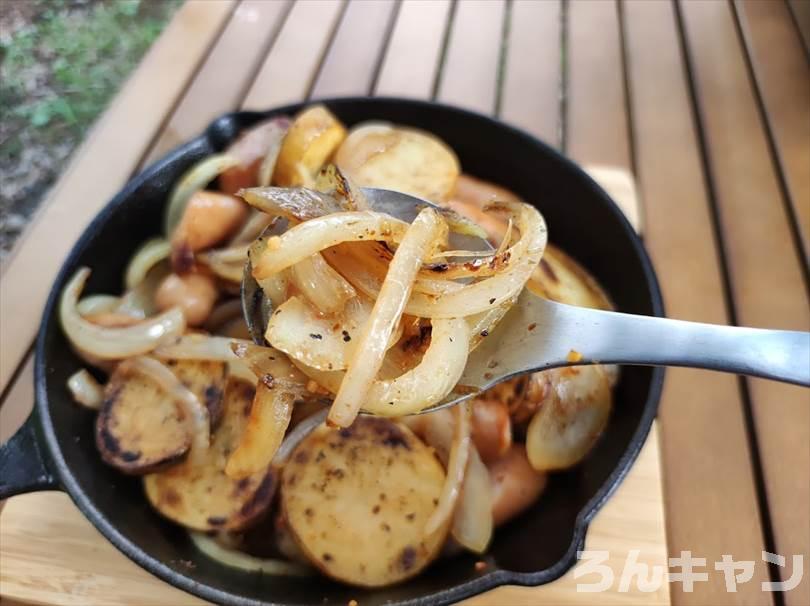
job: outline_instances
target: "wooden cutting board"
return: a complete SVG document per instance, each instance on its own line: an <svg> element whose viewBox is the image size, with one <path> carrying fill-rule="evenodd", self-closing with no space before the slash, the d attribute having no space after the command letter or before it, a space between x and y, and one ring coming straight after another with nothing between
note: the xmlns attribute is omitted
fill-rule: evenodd
<svg viewBox="0 0 810 606"><path fill-rule="evenodd" d="M112 546L82 515L67 495L53 491L13 497L0 510L0 600L4 604L36 604L82 606L105 606L198 605L206 602L173 587L143 570ZM667 584L652 593L639 592L634 581L627 592L619 591L619 583L626 560L631 551L638 550L637 561L650 566L667 567L667 555L661 471L657 427L653 425L650 435L637 461L617 491L595 518L587 534L586 549L609 552L609 559L604 563L613 570L614 581L609 589L599 594L577 591L577 583L589 584L598 581L598 574L588 574L576 579L577 567L553 583L535 588L504 586L466 601L467 606L591 605L596 601L604 605L669 606L670 598ZM618 202L636 229L640 228L641 221L632 178L624 171L591 167L588 171Z"/></svg>

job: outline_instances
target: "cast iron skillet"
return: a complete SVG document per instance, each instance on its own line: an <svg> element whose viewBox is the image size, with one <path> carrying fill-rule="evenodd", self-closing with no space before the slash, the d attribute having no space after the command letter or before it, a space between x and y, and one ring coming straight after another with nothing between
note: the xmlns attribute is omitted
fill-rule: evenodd
<svg viewBox="0 0 810 606"><path fill-rule="evenodd" d="M120 293L124 267L137 245L160 231L162 208L172 185L191 164L227 146L241 130L272 115L297 113L301 104L261 113L245 112L225 115L213 122L201 136L180 147L133 179L98 215L73 248L61 270L49 298L36 343L36 407L19 432L0 449L0 499L34 490L57 489L67 491L84 514L113 544L141 566L175 586L212 601L227 604L345 604L353 598L365 606L380 604L438 605L451 603L503 584L540 585L558 578L576 563L576 551L583 548L588 523L619 484L637 456L656 413L663 375L662 370L644 367L625 368L616 390L616 405L607 430L589 457L574 470L554 475L545 494L532 509L497 531L487 557L490 566L482 572L475 572L476 557L465 555L435 563L423 575L397 586L375 590L346 587L322 578L276 578L227 569L197 552L182 529L158 516L143 498L140 479L126 477L102 463L93 439L93 413L73 404L64 382L82 363L71 352L61 332L57 316L58 296L68 278L83 264L93 269L86 292ZM397 99L348 98L325 101L329 108L348 125L371 119L416 126L441 136L458 154L465 172L505 185L540 209L549 225L551 239L580 261L605 286L621 312L662 316L662 301L650 262L641 242L615 204L582 170L549 147L522 132L482 115L432 103Z"/></svg>

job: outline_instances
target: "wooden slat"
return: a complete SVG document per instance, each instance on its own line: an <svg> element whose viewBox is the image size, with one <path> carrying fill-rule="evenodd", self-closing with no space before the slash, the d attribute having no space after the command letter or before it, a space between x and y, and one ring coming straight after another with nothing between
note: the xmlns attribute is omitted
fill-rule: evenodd
<svg viewBox="0 0 810 606"><path fill-rule="evenodd" d="M17 246L0 278L0 331L3 351L0 357L0 392L5 388L29 347L37 329L43 305L56 274L67 252L90 219L118 190L136 166L210 46L216 38L234 6L232 1L187 2L179 11L90 133Z"/></svg>
<svg viewBox="0 0 810 606"><path fill-rule="evenodd" d="M578 0L568 5L568 46L567 50L568 88L566 92L567 122L565 126L566 152L581 163L610 165L626 169L631 168L625 94L624 90L617 8L613 0Z"/></svg>
<svg viewBox="0 0 810 606"><path fill-rule="evenodd" d="M236 9L230 21L176 108L158 140L153 146L144 164L149 164L173 148L197 135L217 116L238 108L257 71L266 56L269 45L275 38L291 5L291 0L244 0Z"/></svg>
<svg viewBox="0 0 810 606"><path fill-rule="evenodd" d="M759 117L730 7L724 3L688 3L681 4L698 100L703 118L711 176L715 188L737 318L741 324L780 328L809 329L810 319L798 255L795 249L763 127ZM806 390L797 387L759 380L748 381L776 549L785 556L810 553L810 481L810 410ZM810 604L810 583L803 583L799 588L784 595L788 605ZM810 578L810 558L805 558L805 578ZM780 572L788 577L791 570L782 568Z"/></svg>
<svg viewBox="0 0 810 606"><path fill-rule="evenodd" d="M485 113L492 113L495 108L497 91L498 67L500 56L505 6L504 0L479 0L475 2L461 2L456 4L455 15L451 28L444 65L442 67L437 95L439 101L471 109Z"/></svg>
<svg viewBox="0 0 810 606"><path fill-rule="evenodd" d="M538 2L531 0L515 0L511 7L503 85L501 99L500 118L522 128L555 147L560 146L560 104L561 64L560 50L561 30L561 2L557 0Z"/></svg>
<svg viewBox="0 0 810 606"><path fill-rule="evenodd" d="M639 187L646 204L646 241L660 280L668 315L675 318L727 324L720 266L690 103L673 9L670 4L635 0L624 4L629 65L628 72L633 111ZM752 581L738 587L734 603L771 604L770 596L760 591L760 583L769 577L760 557L764 546L740 395L734 376L689 369L668 369L659 413L666 499L669 552L674 558L686 549L712 563L728 552L737 560L759 561ZM672 584L673 602L682 606L729 603L723 577L711 571L708 583L697 583L693 593L685 593L680 584Z"/></svg>
<svg viewBox="0 0 810 606"><path fill-rule="evenodd" d="M810 57L810 1L806 0L787 0L790 7L793 13L799 33L803 41L805 51Z"/></svg>
<svg viewBox="0 0 810 606"><path fill-rule="evenodd" d="M754 74L776 149L779 166L785 179L803 248L805 258L810 257L810 67L787 6L781 2L758 2L748 0L736 2L735 6L753 68Z"/></svg>
<svg viewBox="0 0 810 606"><path fill-rule="evenodd" d="M244 102L244 109L260 110L298 101L306 97L310 89L317 69L328 46L345 4L342 0L299 0L292 8L278 37L273 45Z"/></svg>
<svg viewBox="0 0 810 606"><path fill-rule="evenodd" d="M335 96L364 95L370 93L376 73L389 31L391 21L396 11L397 4L395 0L378 0L374 2L366 2L362 0L351 0L344 13L333 41L311 92L311 96L317 98Z"/></svg>
<svg viewBox="0 0 810 606"><path fill-rule="evenodd" d="M451 13L451 0L403 0L390 39L381 67L374 94L380 95L425 98L430 98L438 68L448 18Z"/></svg>

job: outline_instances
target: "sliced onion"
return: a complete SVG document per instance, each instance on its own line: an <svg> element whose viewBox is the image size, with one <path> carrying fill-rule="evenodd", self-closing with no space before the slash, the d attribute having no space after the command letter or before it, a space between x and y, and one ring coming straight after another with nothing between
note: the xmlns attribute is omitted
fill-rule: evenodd
<svg viewBox="0 0 810 606"><path fill-rule="evenodd" d="M202 254L207 257L215 259L221 262L230 263L238 263L243 265L248 259L249 244L246 244L232 246L227 248L211 250Z"/></svg>
<svg viewBox="0 0 810 606"><path fill-rule="evenodd" d="M162 344L152 352L153 356L160 359L195 360L207 360L229 362L238 358L232 349L233 344L242 345L253 344L249 341L240 341L236 339L198 334L189 334L177 337Z"/></svg>
<svg viewBox="0 0 810 606"><path fill-rule="evenodd" d="M162 261L150 269L145 278L132 289L125 292L120 301L120 306L114 311L144 318L149 317L158 311L155 301L156 292L170 271L169 261Z"/></svg>
<svg viewBox="0 0 810 606"><path fill-rule="evenodd" d="M109 328L98 326L84 319L77 311L78 298L90 274L90 270L84 266L75 273L63 290L59 308L60 320L64 331L69 341L81 350L101 359L118 359L147 353L168 339L180 335L185 329L185 320L181 310L175 307L131 327Z"/></svg>
<svg viewBox="0 0 810 606"><path fill-rule="evenodd" d="M274 381L283 382L288 389L293 389L293 385L303 387L307 381L306 377L292 365L286 355L272 348L259 346L246 341L232 342L231 348L234 354L252 370L256 377L262 380L265 375L270 375Z"/></svg>
<svg viewBox="0 0 810 606"><path fill-rule="evenodd" d="M494 524L492 511L493 499L489 474L472 442L469 446L469 459L460 494L453 516L451 532L455 540L464 547L478 554L485 550L492 536ZM455 435L455 420L451 410L445 409L420 415L405 417L402 421L407 425L430 446L435 449L440 459L448 469L450 454Z"/></svg>
<svg viewBox="0 0 810 606"><path fill-rule="evenodd" d="M300 442L316 428L322 424L326 419L328 413L328 409L324 408L301 421L289 432L276 452L272 462L272 466L279 467L284 465Z"/></svg>
<svg viewBox="0 0 810 606"><path fill-rule="evenodd" d="M249 244L259 237L264 230L274 223L277 218L251 208L250 214L238 232L234 235L229 244L231 246L236 246L244 244Z"/></svg>
<svg viewBox="0 0 810 606"><path fill-rule="evenodd" d="M180 220L183 215L186 205L192 196L223 172L240 164L240 159L226 154L215 154L207 157L190 168L177 183L172 191L165 211L164 230L166 237L170 238Z"/></svg>
<svg viewBox="0 0 810 606"><path fill-rule="evenodd" d="M356 211L359 210L369 210L370 207L365 195L359 187L334 164L328 164L317 174L313 188L319 191L335 195L342 204L344 210Z"/></svg>
<svg viewBox="0 0 810 606"><path fill-rule="evenodd" d="M74 400L78 403L93 410L99 410L104 400L104 389L93 376L85 369L81 369L69 377L67 382L67 386Z"/></svg>
<svg viewBox="0 0 810 606"><path fill-rule="evenodd" d="M469 405L465 402L455 407L455 426L446 467L446 479L436 508L428 520L425 527L425 534L430 535L443 527L453 514L460 494L466 471L471 445L471 426Z"/></svg>
<svg viewBox="0 0 810 606"><path fill-rule="evenodd" d="M431 252L431 247L442 234L442 227L447 228L437 213L429 208L422 210L407 230L393 259L368 321L361 334L355 351L349 362L346 374L331 408L328 419L331 424L345 428L352 423L368 393L382 364L389 340L402 314L411 292L416 275L423 261ZM372 230L375 234L384 230L383 223L377 223L377 227ZM354 231L357 236L367 232L372 228L366 228L362 232ZM291 232L313 222L297 225ZM344 223L344 227L352 230L354 226ZM356 221L360 222L359 213L354 213ZM361 213L371 216L370 212Z"/></svg>
<svg viewBox="0 0 810 606"><path fill-rule="evenodd" d="M416 413L440 402L453 390L462 374L467 362L469 347L469 329L463 318L433 321L430 344L419 364L414 368L392 380L376 380L362 403L363 410L382 416L402 416Z"/></svg>
<svg viewBox="0 0 810 606"><path fill-rule="evenodd" d="M536 471L551 471L569 468L583 459L606 427L612 406L612 395L609 378L599 366L581 366L544 371L550 378L551 389L529 424L526 437L526 450L529 461Z"/></svg>
<svg viewBox="0 0 810 606"><path fill-rule="evenodd" d="M348 300L356 296L356 291L344 278L328 265L320 254L315 254L310 257L298 262L289 269L289 277L293 285L300 291L302 295L322 313L329 314L341 311Z"/></svg>
<svg viewBox="0 0 810 606"><path fill-rule="evenodd" d="M292 297L276 308L271 316L265 334L265 338L269 344L291 357L319 370L344 370L356 348L359 338L372 310L372 304L364 298L355 297L348 302L342 312L325 318L299 297ZM395 329L388 342L387 348L392 347L401 335L401 329Z"/></svg>
<svg viewBox="0 0 810 606"><path fill-rule="evenodd" d="M84 316L102 313L112 312L116 311L120 303L121 299L118 297L110 295L91 295L81 299L77 304L77 310L80 315Z"/></svg>
<svg viewBox="0 0 810 606"><path fill-rule="evenodd" d="M242 318L242 305L240 299L229 299L217 305L212 311L204 325L205 331L214 332L223 325L236 318Z"/></svg>
<svg viewBox="0 0 810 606"><path fill-rule="evenodd" d="M516 298L512 298L489 310L470 316L466 317L470 330L470 351L473 351L496 327L516 301Z"/></svg>
<svg viewBox="0 0 810 606"><path fill-rule="evenodd" d="M298 221L306 221L324 216L349 210L344 204L333 195L303 188L264 187L243 190L238 193L246 202L258 210L271 216L277 215Z"/></svg>
<svg viewBox="0 0 810 606"><path fill-rule="evenodd" d="M136 252L131 259L127 267L125 274L125 285L126 289L133 289L144 280L151 269L160 262L169 257L171 250L171 245L166 239L160 238L154 238L144 243Z"/></svg>
<svg viewBox="0 0 810 606"><path fill-rule="evenodd" d="M196 258L203 264L216 276L222 279L235 284L240 284L244 275L244 263L224 262L216 258L203 253Z"/></svg>
<svg viewBox="0 0 810 606"><path fill-rule="evenodd" d="M229 457L224 472L230 477L236 479L244 478L260 472L268 467L282 442L291 418L296 392L287 389L283 381L276 381L267 375L258 383L248 419L237 448Z"/></svg>
<svg viewBox="0 0 810 606"><path fill-rule="evenodd" d="M169 368L156 359L144 356L136 356L123 361L119 367L122 372L136 372L154 381L172 398L180 405L190 425L192 440L189 458L193 463L201 462L210 445L210 420L208 410L200 401L195 394L186 387Z"/></svg>
<svg viewBox="0 0 810 606"><path fill-rule="evenodd" d="M224 547L215 540L202 533L192 531L188 533L195 546L206 556L226 566L247 571L279 576L310 576L314 574L312 570L300 564L278 559L257 558L248 554Z"/></svg>
<svg viewBox="0 0 810 606"><path fill-rule="evenodd" d="M475 553L481 553L485 552L491 540L494 528L493 507L493 494L489 471L482 461L478 452L475 447L471 444L469 459L460 497L455 510L451 530L453 538L462 546Z"/></svg>
<svg viewBox="0 0 810 606"><path fill-rule="evenodd" d="M369 240L386 240L399 243L408 228L408 224L385 214L368 211L360 212L343 212L309 220L292 227L281 235L269 238L262 253L253 264L254 276L258 279L266 278L322 250L343 242ZM443 225L436 221L437 230Z"/></svg>

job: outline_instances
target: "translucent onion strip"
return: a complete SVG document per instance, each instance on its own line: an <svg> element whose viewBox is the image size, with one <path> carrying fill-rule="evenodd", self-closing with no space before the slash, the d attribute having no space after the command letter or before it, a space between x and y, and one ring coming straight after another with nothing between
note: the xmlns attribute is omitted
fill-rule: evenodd
<svg viewBox="0 0 810 606"><path fill-rule="evenodd" d="M388 342L402 314L411 292L415 277L424 259L429 255L434 244L446 231L446 226L437 213L429 207L420 212L403 237L391 263L378 297L347 368L346 374L330 411L328 419L331 424L346 427L352 423L366 397L382 364ZM376 228L364 230L380 233L385 228L378 224ZM293 229L308 225L304 223Z"/></svg>
<svg viewBox="0 0 810 606"><path fill-rule="evenodd" d="M233 237L229 244L232 246L236 246L245 244L249 244L253 241L268 227L277 219L268 214L251 209L249 216L238 232Z"/></svg>
<svg viewBox="0 0 810 606"><path fill-rule="evenodd" d="M224 471L230 478L241 479L262 471L268 467L282 442L291 418L296 392L287 389L283 381L277 381L272 378L266 377L258 383L248 419L237 448L229 457Z"/></svg>
<svg viewBox="0 0 810 606"><path fill-rule="evenodd" d="M78 270L66 285L62 293L59 306L60 322L69 341L79 349L101 359L116 359L148 353L166 340L179 335L185 330L185 320L182 312L177 306L130 327L109 328L98 326L84 319L77 310L78 299L90 274L90 269L83 267Z"/></svg>
<svg viewBox="0 0 810 606"><path fill-rule="evenodd" d="M112 312L116 311L121 301L120 297L98 294L100 295L92 295L82 298L77 305L77 310L80 315L84 316L102 313Z"/></svg>
<svg viewBox="0 0 810 606"><path fill-rule="evenodd" d="M383 240L399 242L408 228L408 224L391 216L371 211L337 213L303 222L289 229L281 235L268 238L265 248L253 264L253 271L256 279L264 279L322 250L343 242L369 240ZM442 224L436 220L437 234Z"/></svg>
<svg viewBox="0 0 810 606"><path fill-rule="evenodd" d="M464 319L448 319L433 321L430 345L418 365L395 379L375 381L362 405L363 410L382 416L400 416L417 413L442 401L453 389L462 375L467 362L469 347L469 328Z"/></svg>
<svg viewBox="0 0 810 606"><path fill-rule="evenodd" d="M190 532L189 536L196 547L206 556L226 566L246 571L279 576L311 576L314 572L305 566L284 560L259 558L231 549L222 546L216 540L198 532Z"/></svg>
<svg viewBox="0 0 810 606"><path fill-rule="evenodd" d="M452 536L460 545L473 552L478 553L485 552L491 540L494 528L493 509L493 494L489 471L481 459L475 447L470 445L469 459L460 497L455 509L451 530Z"/></svg>
<svg viewBox="0 0 810 606"><path fill-rule="evenodd" d="M287 435L276 452L272 461L272 466L281 467L286 463L293 451L303 439L326 420L328 411L326 408L321 411L317 412L298 423Z"/></svg>
<svg viewBox="0 0 810 606"><path fill-rule="evenodd" d="M171 250L171 245L166 239L160 238L154 238L144 243L136 252L131 259L127 267L125 274L125 285L126 289L133 289L145 279L148 273L156 264L169 257Z"/></svg>
<svg viewBox="0 0 810 606"><path fill-rule="evenodd" d="M465 402L455 407L455 426L446 469L446 479L436 508L428 520L425 527L425 534L430 535L443 526L452 515L461 492L469 457L471 442L471 425L469 404Z"/></svg>
<svg viewBox="0 0 810 606"><path fill-rule="evenodd" d="M67 382L67 386L74 400L78 403L93 410L99 410L104 400L104 389L92 375L85 369L81 369L69 377Z"/></svg>
<svg viewBox="0 0 810 606"><path fill-rule="evenodd" d="M190 426L192 437L192 443L189 457L194 463L202 460L210 445L210 420L208 410L199 400L196 395L185 386L169 368L156 359L144 356L136 356L123 361L119 367L122 372L133 372L138 373L154 381L171 397L180 405Z"/></svg>
<svg viewBox="0 0 810 606"><path fill-rule="evenodd" d="M324 314L331 314L342 310L346 302L356 296L356 291L347 281L330 266L326 262L320 254L316 254L295 264L289 270L289 277L292 283L308 301Z"/></svg>
<svg viewBox="0 0 810 606"><path fill-rule="evenodd" d="M207 157L190 168L177 183L172 191L165 211L164 230L166 237L170 237L181 218L187 203L194 193L202 189L224 171L241 164L239 159L226 154L215 154Z"/></svg>

